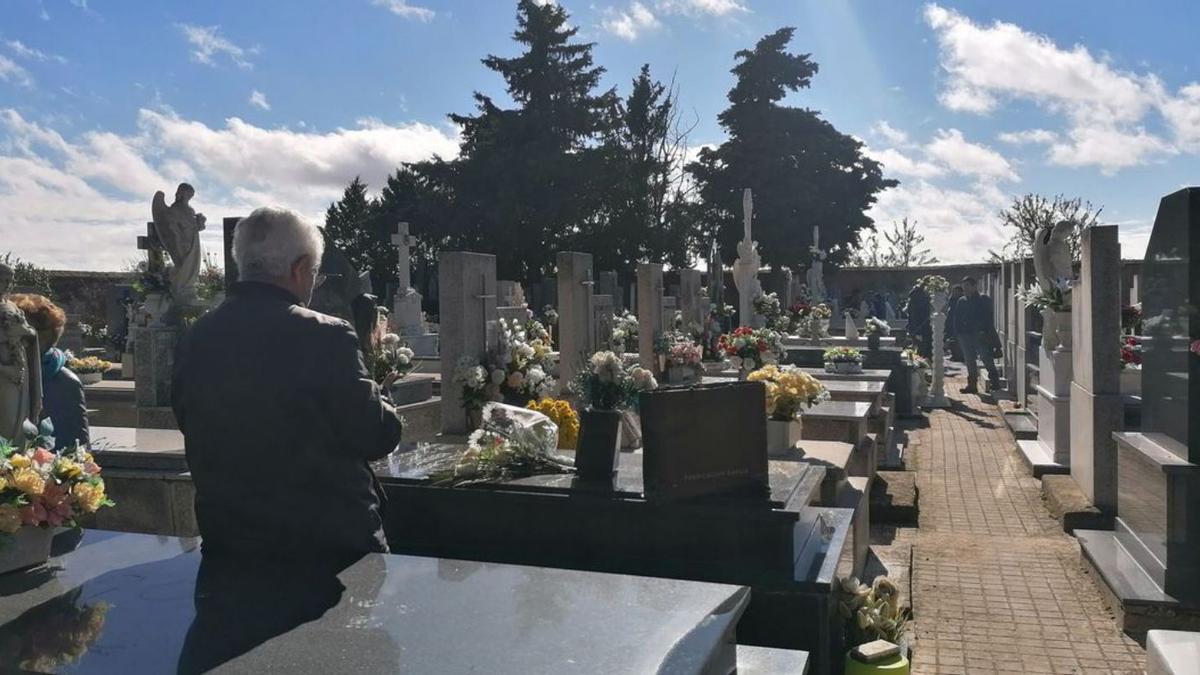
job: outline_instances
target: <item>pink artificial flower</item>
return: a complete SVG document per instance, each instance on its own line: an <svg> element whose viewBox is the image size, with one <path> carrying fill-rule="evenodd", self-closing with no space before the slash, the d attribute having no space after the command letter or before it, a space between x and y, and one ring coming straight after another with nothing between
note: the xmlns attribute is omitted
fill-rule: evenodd
<svg viewBox="0 0 1200 675"><path fill-rule="evenodd" d="M1200 355L1200 339L1196 339L1198 340L1193 340L1190 344L1190 350L1193 354Z"/></svg>
<svg viewBox="0 0 1200 675"><path fill-rule="evenodd" d="M52 463L55 458L55 454L43 448L37 448L33 454L32 458L35 463L44 464Z"/></svg>
<svg viewBox="0 0 1200 675"><path fill-rule="evenodd" d="M99 474L101 470L99 466L95 462L89 461L84 464L83 469L84 473L88 475L94 475Z"/></svg>
<svg viewBox="0 0 1200 675"><path fill-rule="evenodd" d="M47 513L39 498L35 498L31 503L20 508L19 511L23 525L32 526L36 526L40 525L47 520Z"/></svg>
<svg viewBox="0 0 1200 675"><path fill-rule="evenodd" d="M53 481L48 481L43 494L40 498L46 513L46 520L52 526L57 527L61 525L72 517L72 512L69 489Z"/></svg>

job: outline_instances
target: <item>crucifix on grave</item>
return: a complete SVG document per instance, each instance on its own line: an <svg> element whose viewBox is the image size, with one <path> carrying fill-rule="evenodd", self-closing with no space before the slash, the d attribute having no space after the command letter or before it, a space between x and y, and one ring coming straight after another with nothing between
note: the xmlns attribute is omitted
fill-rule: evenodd
<svg viewBox="0 0 1200 675"><path fill-rule="evenodd" d="M392 318L400 335L412 336L425 334L421 311L422 295L411 287L411 248L416 245L416 239L409 232L408 222L400 222L397 226L397 232L391 238L392 243L397 246L398 256L397 272L398 278L398 286L394 301Z"/></svg>
<svg viewBox="0 0 1200 675"><path fill-rule="evenodd" d="M165 246L159 237L153 222L148 222L146 235L137 237L137 249L146 251L147 257L146 277L157 280L160 287L148 288L147 297L143 303L141 310L145 325L157 325L162 323L167 312L169 302L165 294L167 289L166 263L164 255L165 251Z"/></svg>
<svg viewBox="0 0 1200 675"><path fill-rule="evenodd" d="M146 236L137 236L137 249L147 251L148 261L147 271L152 274L159 275L165 272L165 261L163 256L165 248L157 233L153 222L148 222Z"/></svg>

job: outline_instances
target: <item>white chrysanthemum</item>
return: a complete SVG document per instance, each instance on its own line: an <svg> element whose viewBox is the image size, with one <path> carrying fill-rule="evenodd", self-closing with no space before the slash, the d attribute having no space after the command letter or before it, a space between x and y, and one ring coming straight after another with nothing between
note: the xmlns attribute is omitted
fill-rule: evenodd
<svg viewBox="0 0 1200 675"><path fill-rule="evenodd" d="M400 336L394 333L387 333L382 337L381 342L384 347L397 347L401 344L401 340Z"/></svg>
<svg viewBox="0 0 1200 675"><path fill-rule="evenodd" d="M506 378L506 374L504 370L500 369L494 369L491 374L491 383L498 385L504 382Z"/></svg>

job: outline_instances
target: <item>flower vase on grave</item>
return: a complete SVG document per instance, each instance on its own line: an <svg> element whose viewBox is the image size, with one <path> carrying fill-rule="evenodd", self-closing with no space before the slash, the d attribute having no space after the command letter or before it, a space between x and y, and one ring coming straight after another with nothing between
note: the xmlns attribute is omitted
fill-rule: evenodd
<svg viewBox="0 0 1200 675"><path fill-rule="evenodd" d="M30 526L22 526L14 534L10 535L10 539L0 550L0 574L33 567L46 562L50 556L53 531L50 527Z"/></svg>
<svg viewBox="0 0 1200 675"><path fill-rule="evenodd" d="M466 415L467 433L469 433L480 428L482 421L482 409L478 408L466 408Z"/></svg>
<svg viewBox="0 0 1200 675"><path fill-rule="evenodd" d="M868 333L867 338L867 342L868 350L877 351L880 349L880 343L881 339L879 333Z"/></svg>
<svg viewBox="0 0 1200 675"><path fill-rule="evenodd" d="M134 354L131 352L123 352L120 359L121 365L121 378L126 380L133 379L134 375Z"/></svg>
<svg viewBox="0 0 1200 675"><path fill-rule="evenodd" d="M795 446L802 438L802 423L800 418L792 420L781 420L767 419L767 455L773 457L787 456Z"/></svg>
<svg viewBox="0 0 1200 675"><path fill-rule="evenodd" d="M586 408L580 411L580 429L575 459L576 473L580 480L600 482L610 481L618 469L622 432L622 415L620 411Z"/></svg>

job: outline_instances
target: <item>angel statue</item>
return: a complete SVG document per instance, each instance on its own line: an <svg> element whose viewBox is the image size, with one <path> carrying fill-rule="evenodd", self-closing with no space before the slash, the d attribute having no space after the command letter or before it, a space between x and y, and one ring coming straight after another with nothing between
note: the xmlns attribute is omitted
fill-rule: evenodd
<svg viewBox="0 0 1200 675"><path fill-rule="evenodd" d="M0 436L19 445L25 437L27 428L32 425L35 430L40 415L42 398L40 356L36 331L28 324L23 313L6 297L11 290L15 275L13 268L0 262Z"/></svg>
<svg viewBox="0 0 1200 675"><path fill-rule="evenodd" d="M1074 223L1064 220L1051 225L1041 227L1036 233L1033 249L1033 258L1036 279L1042 292L1046 293L1054 290L1061 295L1061 307L1043 309L1043 347L1050 351L1060 347L1071 350L1071 336L1070 293L1073 276L1073 267L1070 246L1070 238L1074 231Z"/></svg>
<svg viewBox="0 0 1200 675"><path fill-rule="evenodd" d="M186 306L195 304L197 283L200 273L202 258L199 234L205 227L205 217L195 212L188 202L195 196L195 190L190 184L181 183L177 189L174 203L168 206L165 201L165 195L161 190L155 193L152 203L152 213L155 232L170 257L173 267L170 280L172 298L176 304Z"/></svg>

